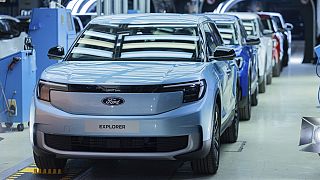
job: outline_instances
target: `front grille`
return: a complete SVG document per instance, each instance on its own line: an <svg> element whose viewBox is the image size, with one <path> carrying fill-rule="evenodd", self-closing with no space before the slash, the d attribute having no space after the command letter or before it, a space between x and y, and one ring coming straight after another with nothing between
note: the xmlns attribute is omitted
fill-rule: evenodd
<svg viewBox="0 0 320 180"><path fill-rule="evenodd" d="M152 152L170 152L180 150L186 148L188 144L188 136L164 137L103 137L81 136L67 136L57 135L45 134L45 142L48 147L59 150L66 151L89 152Z"/></svg>

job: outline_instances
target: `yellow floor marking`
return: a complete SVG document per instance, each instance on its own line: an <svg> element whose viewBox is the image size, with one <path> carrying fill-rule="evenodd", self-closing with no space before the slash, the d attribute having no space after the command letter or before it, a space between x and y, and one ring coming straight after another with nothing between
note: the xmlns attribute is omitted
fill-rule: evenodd
<svg viewBox="0 0 320 180"><path fill-rule="evenodd" d="M20 177L22 175L16 174L15 174L10 177Z"/></svg>
<svg viewBox="0 0 320 180"><path fill-rule="evenodd" d="M25 173L33 173L36 171L34 170L38 168L32 168L28 167L26 168L25 168L18 172Z"/></svg>
<svg viewBox="0 0 320 180"><path fill-rule="evenodd" d="M25 173L18 172L14 174L22 175Z"/></svg>

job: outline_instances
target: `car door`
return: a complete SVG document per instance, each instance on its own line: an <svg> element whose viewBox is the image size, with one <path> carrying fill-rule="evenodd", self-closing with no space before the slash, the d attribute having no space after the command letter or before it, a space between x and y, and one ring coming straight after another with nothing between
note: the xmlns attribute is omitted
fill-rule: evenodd
<svg viewBox="0 0 320 180"><path fill-rule="evenodd" d="M219 76L221 77L222 93L222 104L221 102L222 110L222 118L221 123L223 124L227 119L233 110L235 105L234 79L237 74L236 64L232 61L215 61L214 63L216 64L221 71ZM208 49L208 54L212 55L215 50L217 46L219 46L223 45L223 42L220 36L218 31L214 25L210 23L205 23L204 26L204 30L206 37L206 41Z"/></svg>
<svg viewBox="0 0 320 180"><path fill-rule="evenodd" d="M239 23L239 31L241 35L241 43L245 52L247 53L250 58L250 63L249 70L251 73L251 88L253 91L256 87L258 79L258 74L257 76L258 70L258 64L257 60L258 60L257 48L256 46L248 45L247 42L246 44L247 34L241 20L237 23Z"/></svg>
<svg viewBox="0 0 320 180"><path fill-rule="evenodd" d="M259 24L258 19L255 19L254 21L255 25L255 29L258 39L259 37L261 42L258 49L258 58L259 76L263 78L264 78L266 72L267 64L267 55L268 43L268 39L262 35L261 31L259 27Z"/></svg>

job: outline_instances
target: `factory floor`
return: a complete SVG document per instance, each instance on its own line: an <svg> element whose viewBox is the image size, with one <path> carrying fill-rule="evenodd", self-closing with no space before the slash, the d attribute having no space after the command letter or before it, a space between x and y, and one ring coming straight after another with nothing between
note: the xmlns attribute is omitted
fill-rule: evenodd
<svg viewBox="0 0 320 180"><path fill-rule="evenodd" d="M317 96L317 92L320 81L315 74L315 66L310 64L301 64L303 44L294 41L293 54L289 67L285 68L280 78L273 78L272 85L267 87L267 93L259 95L259 105L253 108L251 121L240 122L240 132L238 142L234 144L222 145L221 153L220 166L218 173L213 176L201 176L193 175L189 163L161 161L128 161L124 160L113 162L102 160L97 161L75 160L69 161L66 173L61 175L45 175L33 174L35 168L32 162L32 154L27 129L23 132L12 131L0 134L0 179L40 179L59 179L63 178L76 179L216 179L229 180L241 179L245 180L250 179L264 179L268 180L277 179L320 179L320 157L316 154L301 152L298 146L300 132L301 118L307 116L320 117ZM23 169L16 173L19 169Z"/></svg>

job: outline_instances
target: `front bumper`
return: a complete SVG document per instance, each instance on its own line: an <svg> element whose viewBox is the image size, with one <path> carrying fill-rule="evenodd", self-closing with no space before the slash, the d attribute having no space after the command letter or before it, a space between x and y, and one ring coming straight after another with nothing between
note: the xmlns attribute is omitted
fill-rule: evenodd
<svg viewBox="0 0 320 180"><path fill-rule="evenodd" d="M34 118L31 122L32 136L33 146L35 153L51 155L60 158L80 158L93 159L97 158L108 159L160 159L169 160L202 158L209 152L211 141L212 121L210 121L213 107L212 102L205 99L214 98L205 96L201 101L183 106L177 109L164 113L156 115L140 116L94 116L69 114L54 107L49 103L35 99L35 104L33 108L35 112ZM51 147L46 143L45 135L75 136L104 138L113 137L119 138L124 137L130 138L141 137L167 137L188 136L187 144L183 149L167 152L101 152L91 151L65 150ZM129 122L136 121L139 125L138 131L134 132L118 132L88 131L87 127L88 122L103 122Z"/></svg>

